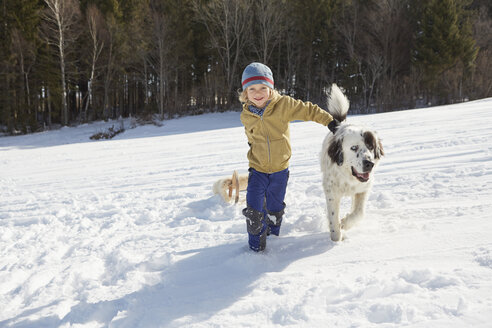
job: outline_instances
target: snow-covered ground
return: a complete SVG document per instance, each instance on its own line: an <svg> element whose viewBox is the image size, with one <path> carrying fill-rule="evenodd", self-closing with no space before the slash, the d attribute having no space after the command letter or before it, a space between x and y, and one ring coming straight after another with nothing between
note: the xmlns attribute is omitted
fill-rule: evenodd
<svg viewBox="0 0 492 328"><path fill-rule="evenodd" d="M339 243L329 241L318 159L326 128L308 121L291 124L293 152L285 218L280 237L270 236L263 254L248 250L244 219L240 213L245 204L225 204L210 191L214 181L235 171L247 171L246 153L248 148L238 113L211 114L165 121L163 127L143 126L131 129L109 141L91 141L88 137L113 123L99 123L24 136L0 138L0 327L381 327L490 327L492 319L492 98L458 105L373 115L348 117L350 122L369 126L379 132L386 152L376 173L376 181L368 205L366 219ZM349 200L343 202L343 213L349 209Z"/></svg>

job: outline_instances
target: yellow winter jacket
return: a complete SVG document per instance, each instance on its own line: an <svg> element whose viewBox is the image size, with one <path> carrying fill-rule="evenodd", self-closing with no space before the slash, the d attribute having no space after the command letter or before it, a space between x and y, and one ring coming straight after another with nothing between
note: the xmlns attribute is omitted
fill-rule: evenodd
<svg viewBox="0 0 492 328"><path fill-rule="evenodd" d="M292 97L286 96L276 95L271 101L265 109L262 117L249 111L247 104L243 104L243 109L240 117L250 146L248 153L249 166L260 172L267 173L274 173L288 168L291 156L291 152L289 122L297 120L308 121L314 121L326 126L333 120L332 116L318 106L311 103L293 99Z"/></svg>

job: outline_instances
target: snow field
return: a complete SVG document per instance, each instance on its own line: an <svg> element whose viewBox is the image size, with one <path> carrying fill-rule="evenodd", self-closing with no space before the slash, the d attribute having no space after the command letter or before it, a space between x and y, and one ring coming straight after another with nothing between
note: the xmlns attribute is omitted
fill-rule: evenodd
<svg viewBox="0 0 492 328"><path fill-rule="evenodd" d="M210 114L165 121L163 127L145 126L131 129L109 141L91 142L88 137L109 124L104 122L26 136L0 138L0 327L419 327L487 327L492 317L492 220L492 128L492 99L456 105L373 115L348 117L350 122L369 126L379 132L386 154L376 172L376 181L367 206L366 219L339 244L329 241L318 159L326 128L310 122L291 124L293 157L291 161L286 213L280 237L269 236L266 252L258 254L249 251L241 205L225 204L210 191L214 181L235 171L246 172L247 143L237 113ZM350 210L350 202L344 199L342 213Z"/></svg>

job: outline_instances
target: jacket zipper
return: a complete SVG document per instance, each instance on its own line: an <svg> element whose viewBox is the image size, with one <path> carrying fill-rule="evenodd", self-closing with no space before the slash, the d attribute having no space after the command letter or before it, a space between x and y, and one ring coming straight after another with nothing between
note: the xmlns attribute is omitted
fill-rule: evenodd
<svg viewBox="0 0 492 328"><path fill-rule="evenodd" d="M268 157L269 169L269 173L271 173L271 151L270 146L269 135L264 123L263 118L261 115L260 118L261 121L266 134L267 139Z"/></svg>

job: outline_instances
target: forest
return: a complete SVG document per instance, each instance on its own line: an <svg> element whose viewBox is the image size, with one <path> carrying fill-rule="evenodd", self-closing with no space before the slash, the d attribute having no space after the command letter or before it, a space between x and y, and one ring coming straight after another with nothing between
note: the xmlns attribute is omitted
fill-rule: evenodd
<svg viewBox="0 0 492 328"><path fill-rule="evenodd" d="M6 135L23 134L90 122L131 116L144 122L217 111L240 110L239 94L242 71L247 64L257 61L267 64L273 70L276 89L283 94L325 106L327 89L334 82L344 89L351 102L351 113L373 113L455 103L492 96L492 1L486 0L0 0L0 133Z"/></svg>

